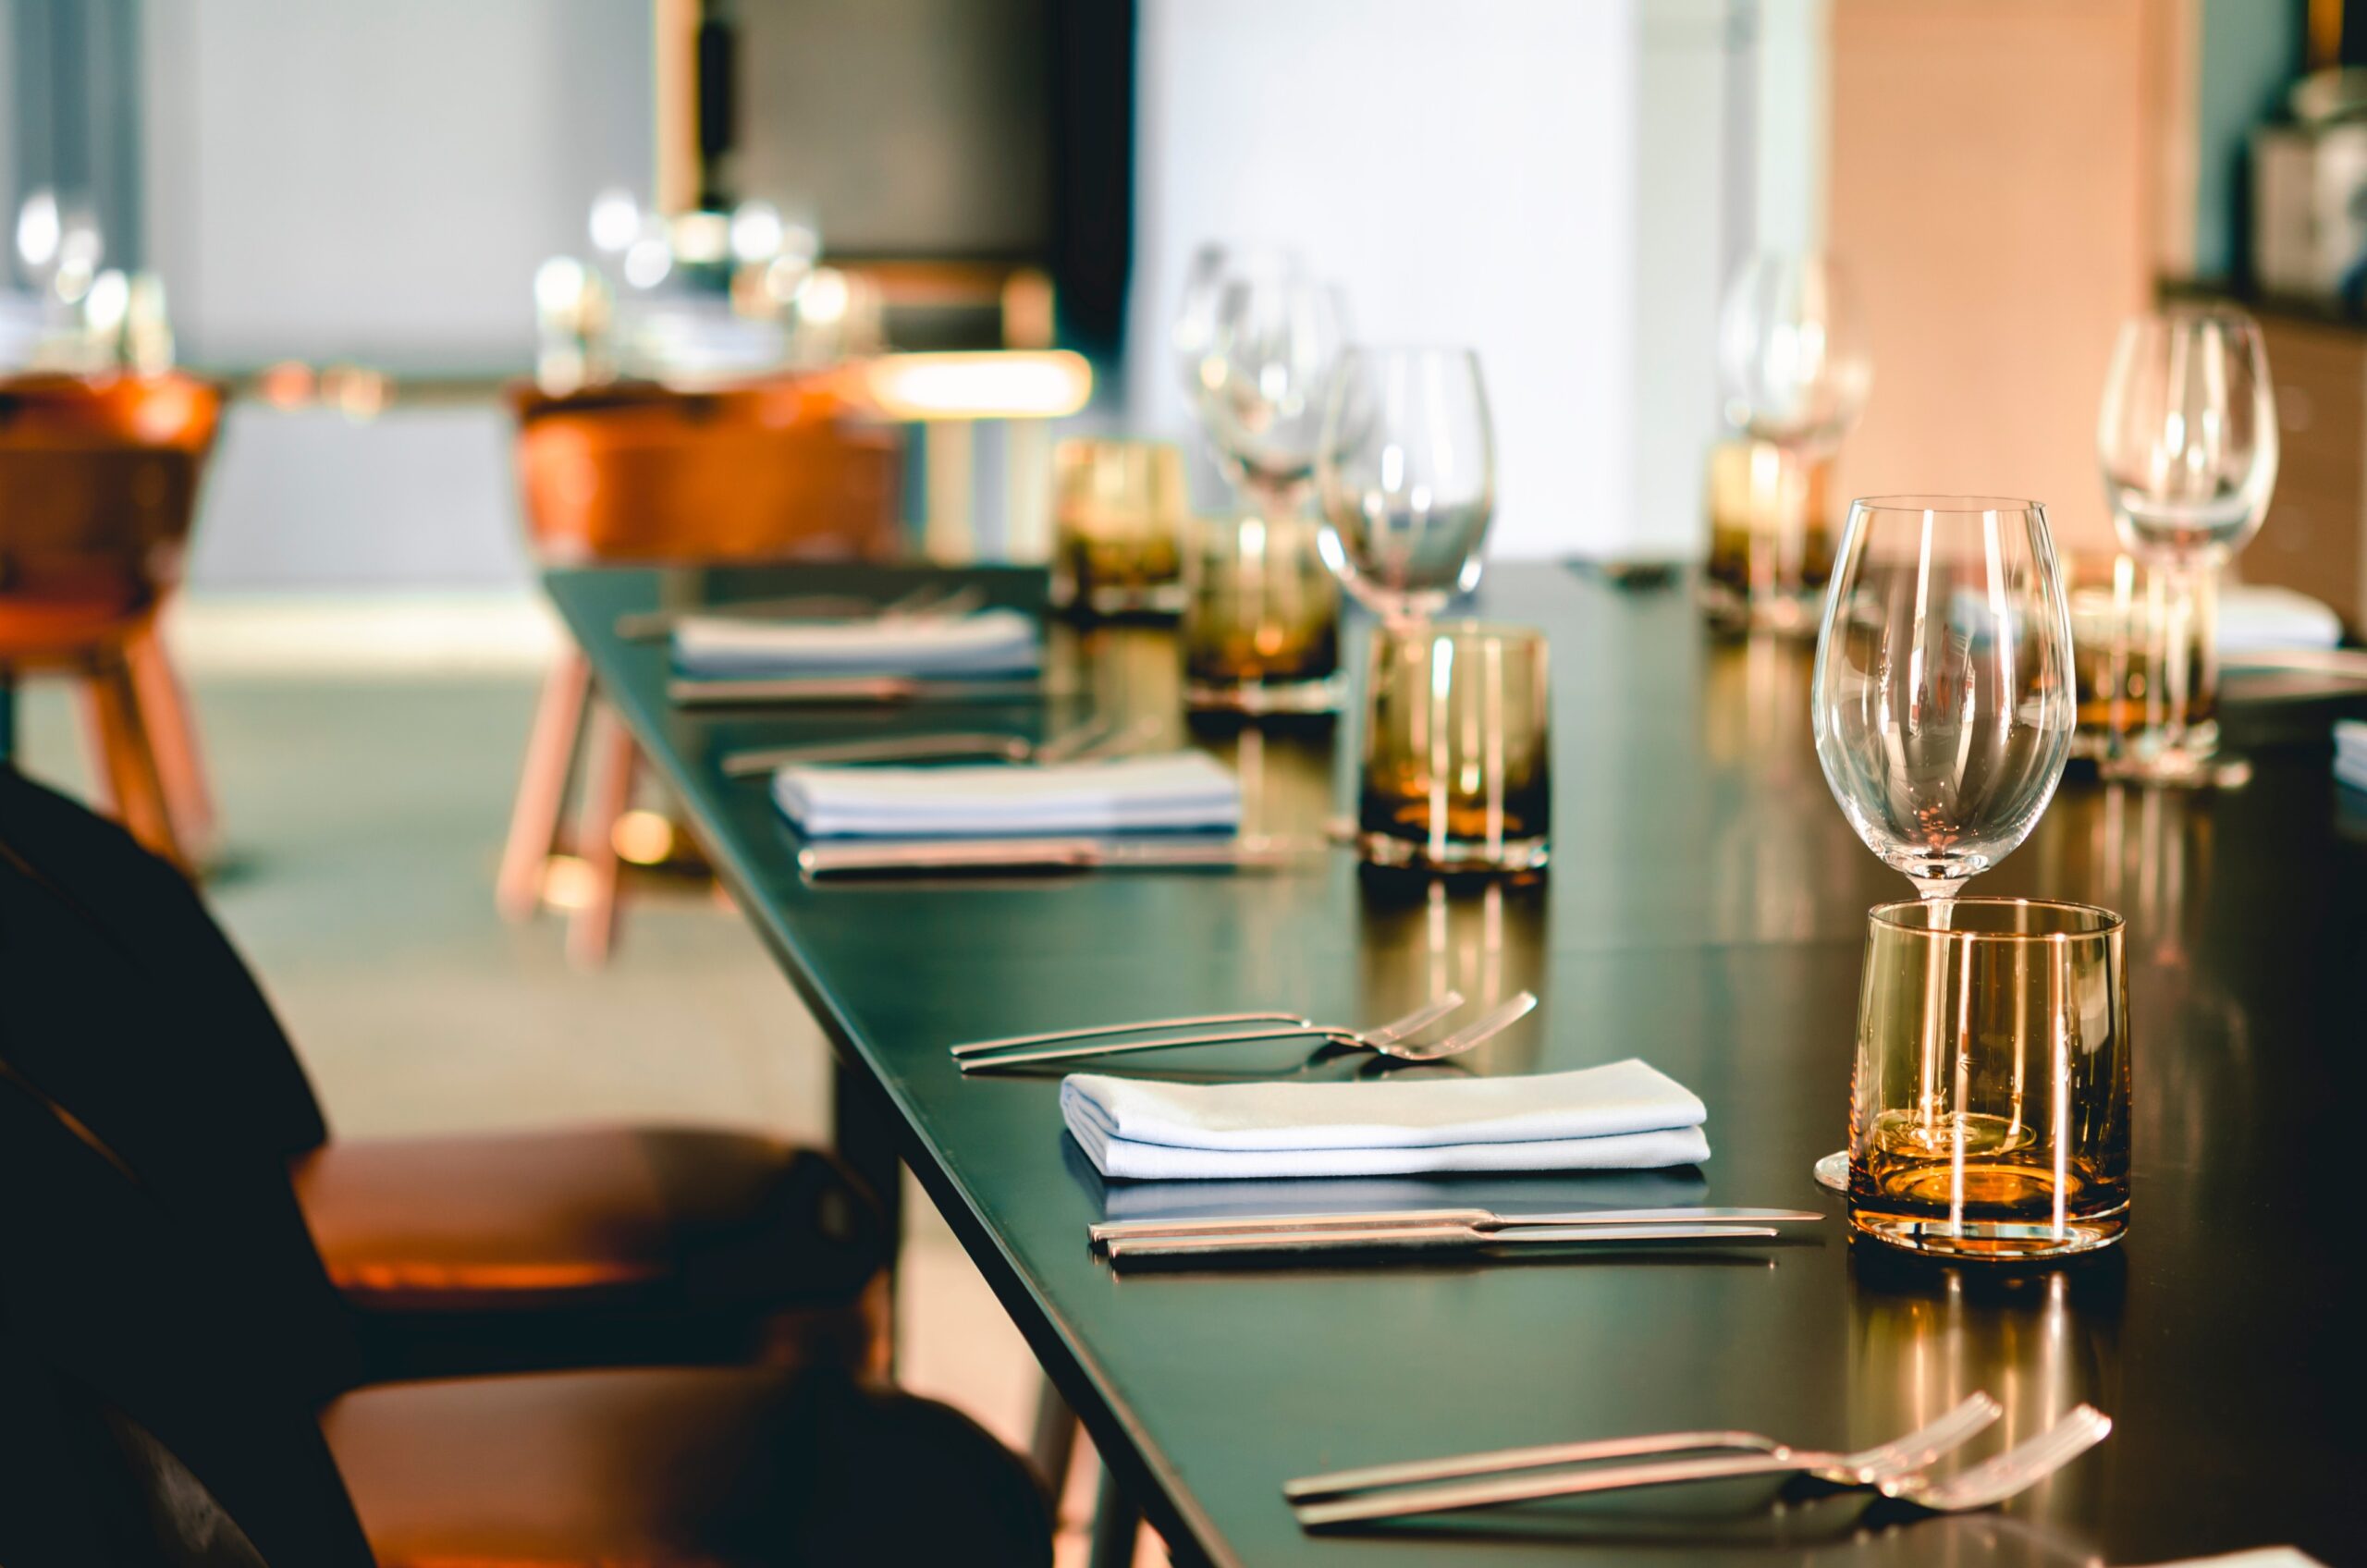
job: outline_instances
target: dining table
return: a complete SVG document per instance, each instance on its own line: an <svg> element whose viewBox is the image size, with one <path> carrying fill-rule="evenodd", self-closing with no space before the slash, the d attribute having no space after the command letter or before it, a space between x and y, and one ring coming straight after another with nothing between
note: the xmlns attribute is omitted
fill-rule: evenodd
<svg viewBox="0 0 2367 1568"><path fill-rule="evenodd" d="M2335 783L2324 693L2230 676L2223 715L2227 743L2253 763L2241 788L2177 791L2106 783L2075 764L2031 837L1971 891L2079 900L2123 914L2135 1058L2131 1222L2120 1246L2059 1266L1945 1265L1859 1240L1810 1167L1846 1141L1868 908L1914 893L1861 844L1825 785L1810 733L1810 642L1707 628L1686 582L1546 560L1494 562L1468 613L1550 633L1552 859L1542 875L1454 881L1364 866L1341 828L1356 806L1355 716L1253 721L1186 716L1171 627L1048 621L1047 680L1033 696L974 704L677 705L667 642L619 634L619 617L869 588L884 600L914 568L843 567L552 570L545 585L595 675L834 1052L840 1153L890 1205L906 1165L993 1289L1122 1490L1182 1562L1226 1564L2140 1564L2289 1543L2332 1564L2367 1562L2367 1308L2354 1273L2367 1230L2349 1137L2367 1143L2367 801ZM1291 1041L1237 1043L1093 1063L1094 1069L1187 1083L1548 1073L1640 1057L1707 1104L1708 1161L1658 1171L1253 1182L1105 1182L1062 1128L1060 1062L964 1076L948 1051L954 1042L1156 1016L1279 1008L1337 1023L1380 1022L1452 987L1478 1007L1533 989L1537 1011L1463 1059L1415 1069ZM1202 747L1236 770L1245 830L1303 846L1273 866L809 878L767 781L723 766L746 749L952 729L1043 736L1098 715L1142 725L1146 744ZM1289 1477L1384 1462L1680 1428L1745 1429L1818 1448L1861 1449L1919 1427L1978 1390L2004 1407L1985 1453L2089 1403L2116 1422L2104 1443L1998 1510L1935 1516L1856 1490L1760 1479L1458 1513L1314 1534L1301 1529L1281 1489ZM1184 1268L1116 1268L1086 1241L1100 1220L1325 1207L1723 1205L1816 1208L1826 1217L1769 1243L1242 1260ZM1043 611L1040 570L955 569L996 604ZM1367 629L1351 617L1346 656L1353 674Z"/></svg>

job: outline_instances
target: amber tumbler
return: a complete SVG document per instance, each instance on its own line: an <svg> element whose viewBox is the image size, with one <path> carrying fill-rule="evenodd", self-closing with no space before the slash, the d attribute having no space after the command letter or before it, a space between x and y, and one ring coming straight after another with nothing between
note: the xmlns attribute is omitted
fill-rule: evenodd
<svg viewBox="0 0 2367 1568"><path fill-rule="evenodd" d="M1871 910L1861 987L1849 1145L1848 1220L1857 1232L1909 1251L1956 1259L2011 1262L2057 1257L2110 1246L2123 1235L2129 1207L2131 1051L2123 958L2124 923L2117 914L2089 905L2005 898L1914 900Z"/></svg>
<svg viewBox="0 0 2367 1568"><path fill-rule="evenodd" d="M1056 605L1110 617L1178 614L1183 606L1181 548L1189 508L1182 452L1173 443L1136 439L1092 437L1063 440L1054 450L1056 547L1051 593Z"/></svg>
<svg viewBox="0 0 2367 1568"><path fill-rule="evenodd" d="M1359 817L1360 847L1367 862L1445 872L1522 872L1546 864L1551 799L1547 642L1539 630L1455 621L1375 630L1367 662Z"/></svg>
<svg viewBox="0 0 2367 1568"><path fill-rule="evenodd" d="M1268 517L1253 514L1195 519L1187 530L1184 557L1186 594L1181 631L1186 707L1248 714L1327 713L1336 711L1341 702L1338 586L1316 550L1317 525L1298 515Z"/></svg>

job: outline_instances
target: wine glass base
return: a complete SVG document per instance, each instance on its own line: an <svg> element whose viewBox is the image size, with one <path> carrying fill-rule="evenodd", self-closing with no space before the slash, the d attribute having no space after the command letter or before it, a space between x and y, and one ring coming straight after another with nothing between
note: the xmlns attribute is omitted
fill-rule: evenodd
<svg viewBox="0 0 2367 1568"><path fill-rule="evenodd" d="M1849 1172L1849 1153L1845 1149L1835 1151L1816 1160L1812 1167L1812 1174L1818 1184L1833 1191L1846 1193L1848 1187Z"/></svg>
<svg viewBox="0 0 2367 1568"><path fill-rule="evenodd" d="M1737 634L1760 634L1812 641L1819 633L1821 610L1822 591L1815 589L1744 594L1721 582L1704 581L1697 595L1697 603L1709 625L1717 631Z"/></svg>
<svg viewBox="0 0 2367 1568"><path fill-rule="evenodd" d="M1362 830L1355 840L1361 857L1371 865L1450 876L1471 875L1514 875L1542 870L1550 859L1550 841L1544 837L1505 840L1501 843L1456 842L1435 847L1427 840L1417 841L1377 831Z"/></svg>
<svg viewBox="0 0 2367 1568"><path fill-rule="evenodd" d="M2194 756L2186 753L2165 753L2146 756L2126 755L2097 760L2097 778L2106 783L2130 783L2167 789L2234 790L2250 784L2253 770L2250 761L2240 757Z"/></svg>
<svg viewBox="0 0 2367 1568"><path fill-rule="evenodd" d="M1240 714L1248 716L1335 714L1342 710L1347 694L1347 681L1343 674L1304 680L1251 682L1214 682L1193 679L1186 681L1182 694L1185 707L1194 711Z"/></svg>

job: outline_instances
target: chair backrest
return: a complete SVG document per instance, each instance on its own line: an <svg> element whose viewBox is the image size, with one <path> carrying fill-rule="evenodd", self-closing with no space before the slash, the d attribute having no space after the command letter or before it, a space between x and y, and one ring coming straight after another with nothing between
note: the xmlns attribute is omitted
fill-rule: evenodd
<svg viewBox="0 0 2367 1568"><path fill-rule="evenodd" d="M288 1378L271 1337L271 1314L256 1311L250 1280L176 1220L141 1183L19 1075L0 1068L0 1326L18 1355L49 1369L54 1398L0 1411L0 1449L31 1446L47 1425L66 1437L52 1467L71 1462L80 1483L96 1493L133 1496L141 1519L126 1522L114 1508L119 1537L150 1536L148 1560L176 1564L259 1562L366 1568L374 1560L307 1394ZM92 1449L89 1421L101 1418L113 1458Z"/></svg>
<svg viewBox="0 0 2367 1568"><path fill-rule="evenodd" d="M612 386L560 398L521 386L510 397L518 424L517 457L530 535L538 555L551 562L720 563L824 559L889 559L900 554L899 507L901 450L894 431L850 420L834 392L793 381L712 393L680 393L646 386Z"/></svg>
<svg viewBox="0 0 2367 1568"><path fill-rule="evenodd" d="M0 873L30 876L138 964L156 974L163 988L181 1002L172 1040L156 1042L156 1049L202 1058L219 1100L207 1110L240 1145L267 1148L288 1159L317 1147L328 1135L319 1105L295 1050L256 980L185 874L139 843L120 825L0 762Z"/></svg>
<svg viewBox="0 0 2367 1568"><path fill-rule="evenodd" d="M0 380L0 596L103 598L137 606L178 582L184 545L193 521L199 481L219 426L224 394L213 384L178 373L153 376L42 376Z"/></svg>
<svg viewBox="0 0 2367 1568"><path fill-rule="evenodd" d="M289 1182L286 1138L255 1110L256 1085L269 1080L252 1065L288 1048L276 1035L258 1041L236 986L195 983L178 964L215 933L198 909L190 943L163 949L170 962L152 966L122 933L106 929L0 843L0 1064L55 1104L209 1244L214 1270L244 1280L288 1373L317 1399L351 1385L362 1362L348 1309L325 1272ZM2 818L15 834L23 819L13 805ZM158 913L171 913L160 886Z"/></svg>

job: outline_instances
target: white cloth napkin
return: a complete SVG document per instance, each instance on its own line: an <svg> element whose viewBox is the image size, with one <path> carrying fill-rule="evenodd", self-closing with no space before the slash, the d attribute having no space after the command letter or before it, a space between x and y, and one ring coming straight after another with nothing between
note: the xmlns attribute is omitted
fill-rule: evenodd
<svg viewBox="0 0 2367 1568"><path fill-rule="evenodd" d="M2334 727L2335 751L2334 770L2337 780L2356 790L2367 791L2367 721L2346 719L2336 721Z"/></svg>
<svg viewBox="0 0 2367 1568"><path fill-rule="evenodd" d="M2241 665L2244 655L2291 649L2320 649L2338 646L2344 634L2340 618L2329 606L2291 589L2266 585L2224 584L2217 594L2217 646L2223 661Z"/></svg>
<svg viewBox="0 0 2367 1568"><path fill-rule="evenodd" d="M1703 1103L1686 1089L1640 1060L1633 1060L1558 1074L1488 1078L1189 1085L1085 1074L1064 1078L1060 1103L1068 1130L1104 1177L1142 1180L1355 1176L1431 1172L1657 1168L1695 1163L1709 1158Z"/></svg>
<svg viewBox="0 0 2367 1568"><path fill-rule="evenodd" d="M1032 673L1040 663L1040 637L1035 619L1016 610L996 609L964 617L912 617L883 620L794 622L691 616L678 622L673 640L675 662L686 672L708 676L883 675L985 676Z"/></svg>
<svg viewBox="0 0 2367 1568"><path fill-rule="evenodd" d="M1225 829L1238 827L1239 785L1232 773L1206 753L1184 751L1171 753L1040 765L989 765L924 767L800 766L781 769L773 779L774 799L807 837L967 837Z"/></svg>

